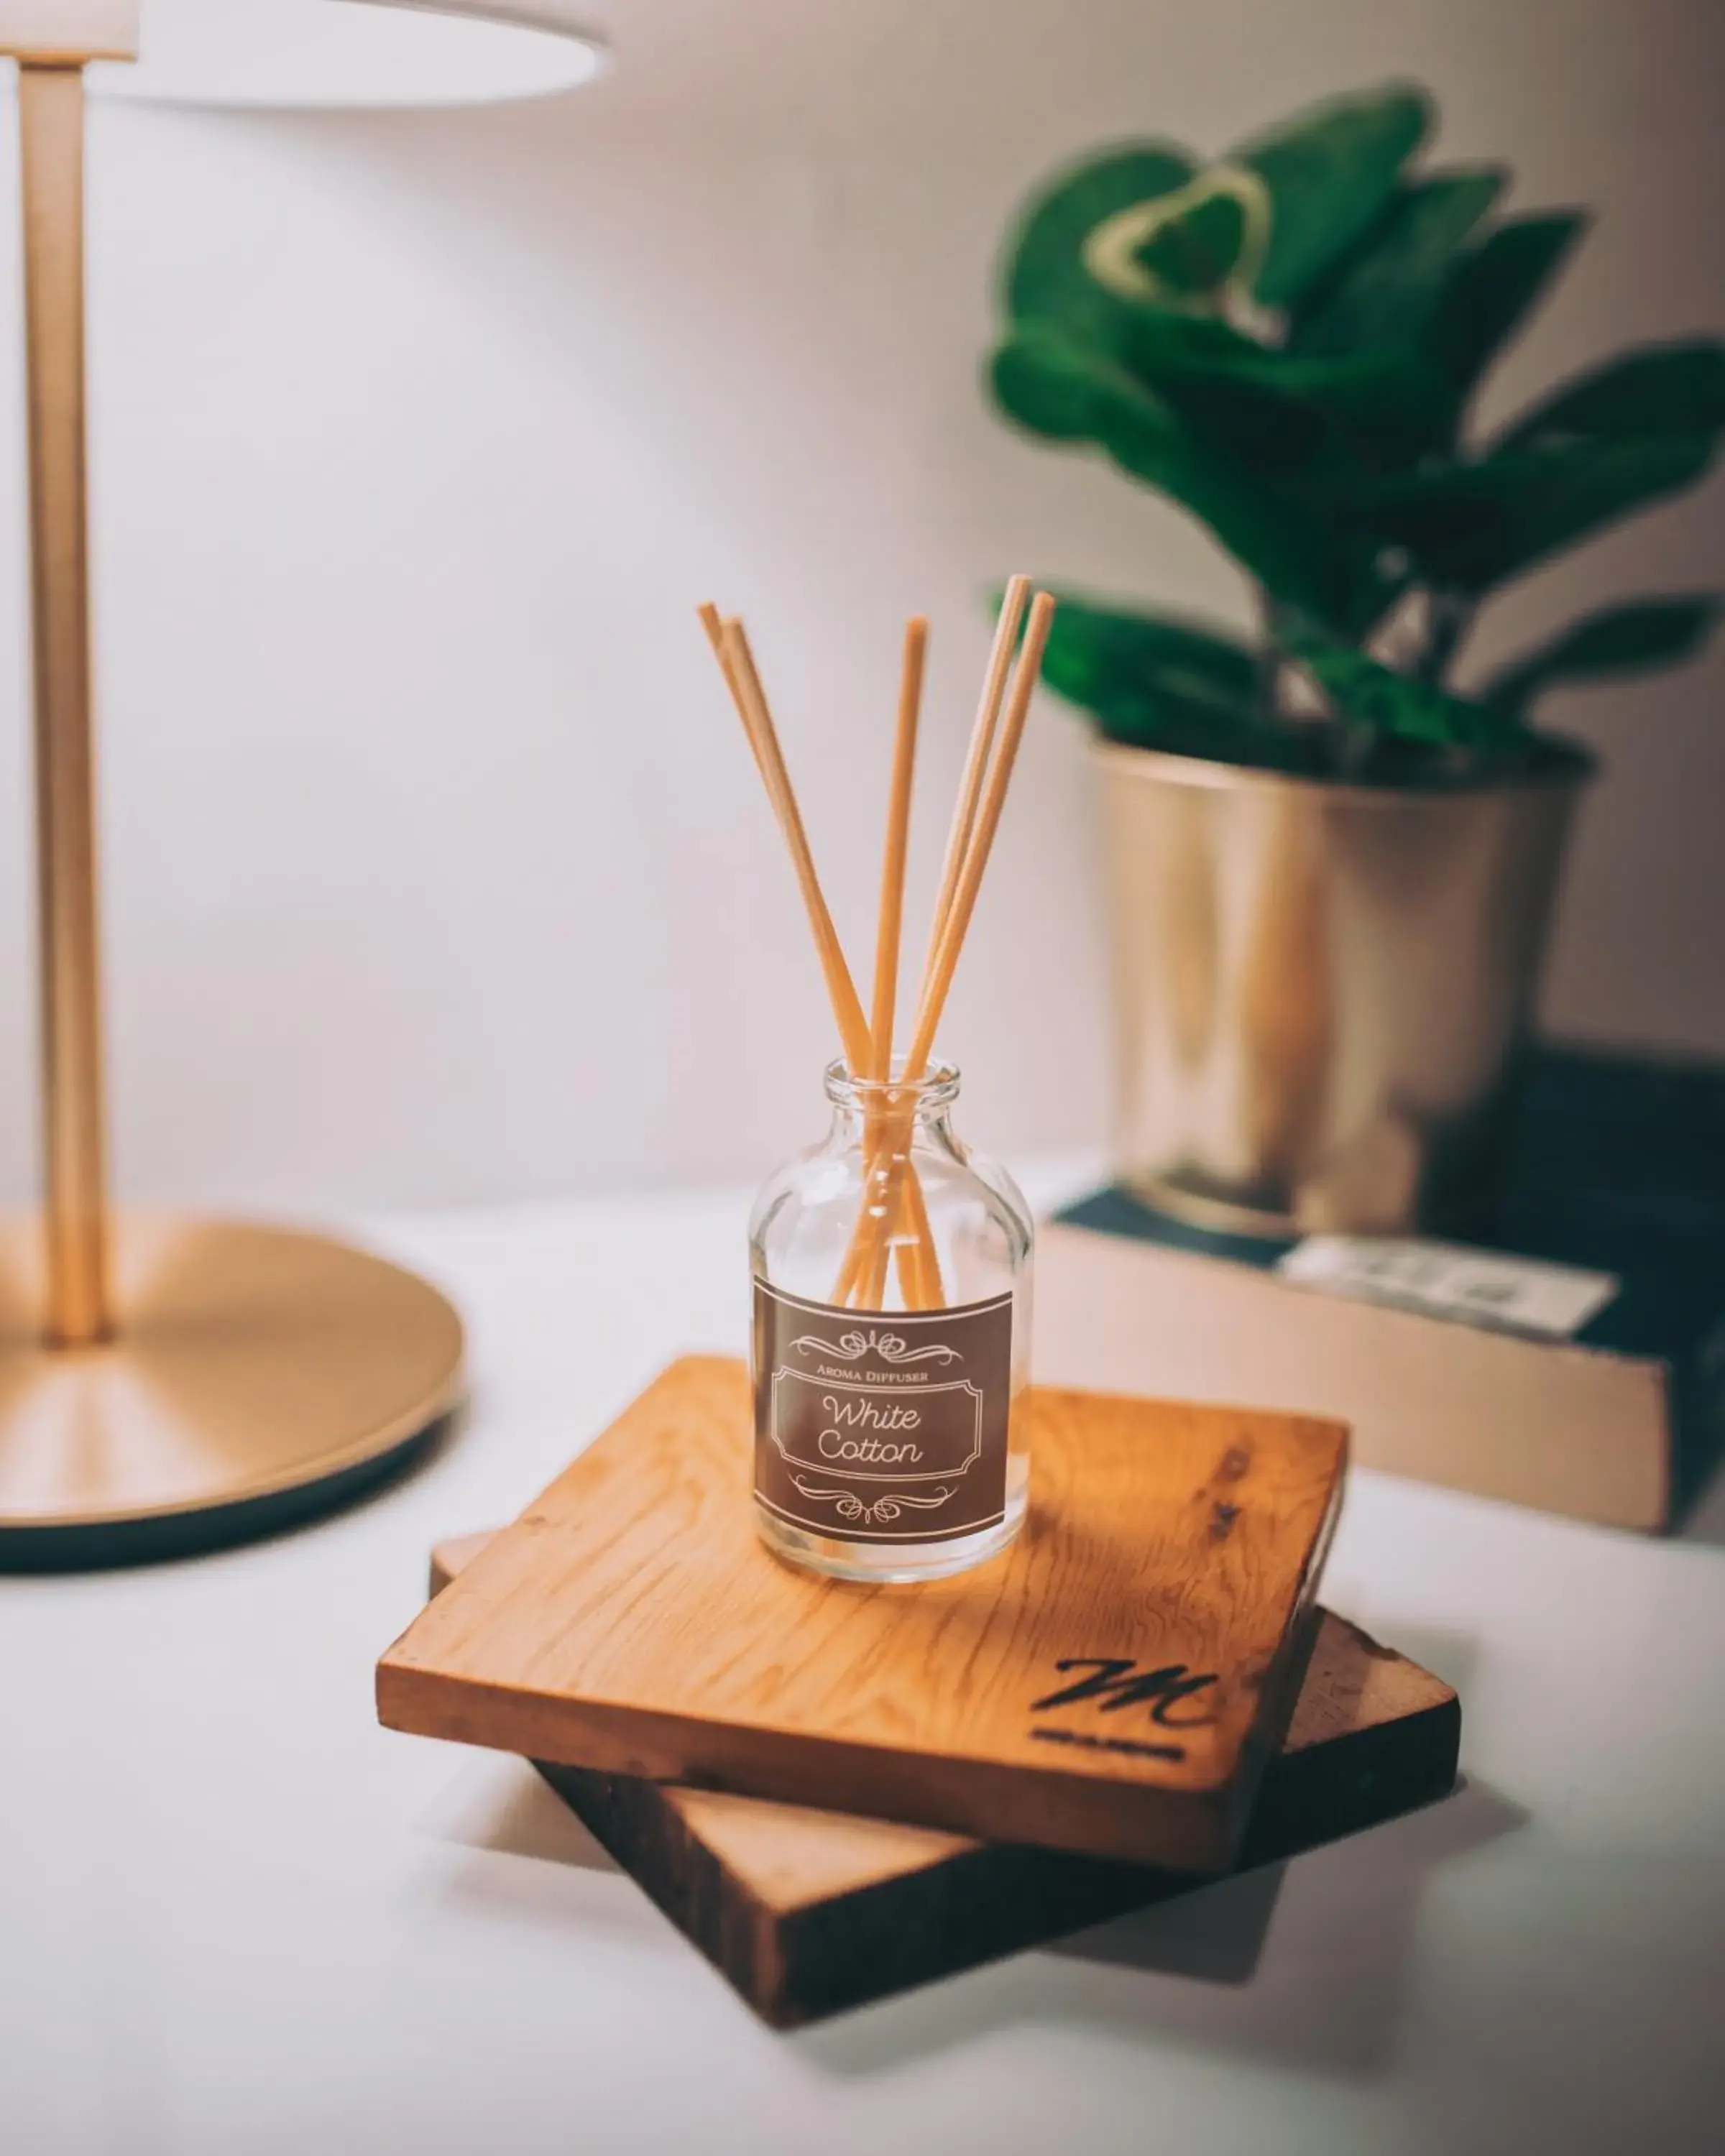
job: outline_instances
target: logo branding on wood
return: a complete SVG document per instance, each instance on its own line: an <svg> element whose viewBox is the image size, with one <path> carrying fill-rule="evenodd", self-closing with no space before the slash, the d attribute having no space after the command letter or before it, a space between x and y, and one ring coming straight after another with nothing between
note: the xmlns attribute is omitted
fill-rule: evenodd
<svg viewBox="0 0 1725 2156"><path fill-rule="evenodd" d="M1054 1666L1060 1675L1082 1670L1090 1673L1031 1703L1031 1713L1040 1713L1093 1702L1097 1713L1117 1713L1132 1707L1148 1706L1150 1721L1162 1728L1173 1731L1210 1726L1217 1718L1213 1712L1187 1712L1176 1717L1172 1711L1182 1702L1218 1684L1216 1673L1194 1673L1182 1662L1141 1671L1132 1657L1065 1657ZM1178 1743L1150 1742L1123 1736L1034 1726L1029 1733L1034 1740L1178 1762L1186 1757L1186 1746Z"/></svg>

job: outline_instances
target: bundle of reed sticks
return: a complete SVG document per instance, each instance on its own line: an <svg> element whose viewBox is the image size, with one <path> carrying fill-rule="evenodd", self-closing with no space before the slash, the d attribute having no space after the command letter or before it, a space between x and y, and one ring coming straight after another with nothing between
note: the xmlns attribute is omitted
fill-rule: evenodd
<svg viewBox="0 0 1725 2156"><path fill-rule="evenodd" d="M864 1309L884 1309L889 1266L896 1261L901 1301L909 1308L941 1307L946 1298L937 1250L911 1149L916 1086L925 1073L998 828L1054 613L1054 599L1020 574L1006 588L951 823L913 1022L901 1065L895 1070L895 1034L908 835L928 624L918 616L906 625L880 894L870 1010L865 1014L825 900L767 696L742 622L706 603L698 611L785 839L811 927L847 1066L868 1088L864 1135L865 1177L857 1224L833 1291L833 1301Z"/></svg>

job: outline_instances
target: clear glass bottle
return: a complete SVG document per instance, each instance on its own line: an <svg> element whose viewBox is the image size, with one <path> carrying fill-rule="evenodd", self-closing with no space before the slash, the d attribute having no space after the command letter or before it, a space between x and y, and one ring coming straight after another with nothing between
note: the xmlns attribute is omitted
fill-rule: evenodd
<svg viewBox="0 0 1725 2156"><path fill-rule="evenodd" d="M763 1186L752 1216L757 1517L762 1537L781 1558L830 1576L865 1582L921 1582L961 1571L1004 1550L1024 1522L1029 1486L1028 1428L1022 1402L1027 1378L1034 1229L1024 1200L1004 1170L969 1151L952 1132L949 1115L961 1082L953 1065L932 1063L919 1081L868 1083L836 1061L824 1073L834 1120L824 1142L788 1161Z"/></svg>

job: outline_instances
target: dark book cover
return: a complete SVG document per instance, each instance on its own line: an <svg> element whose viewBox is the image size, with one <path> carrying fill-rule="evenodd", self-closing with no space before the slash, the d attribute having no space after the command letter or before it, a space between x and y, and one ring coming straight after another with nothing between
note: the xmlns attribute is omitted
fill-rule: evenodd
<svg viewBox="0 0 1725 2156"><path fill-rule="evenodd" d="M1546 1047L1531 1055L1519 1088L1507 1177L1496 1217L1453 1243L1615 1276L1618 1291L1574 1334L1574 1344L1660 1363L1669 1372L1673 1406L1673 1511L1680 1517L1705 1483L1725 1436L1725 1066ZM1154 1210L1117 1184L1086 1197L1056 1216L1067 1224L1271 1271L1298 1240L1209 1231Z"/></svg>

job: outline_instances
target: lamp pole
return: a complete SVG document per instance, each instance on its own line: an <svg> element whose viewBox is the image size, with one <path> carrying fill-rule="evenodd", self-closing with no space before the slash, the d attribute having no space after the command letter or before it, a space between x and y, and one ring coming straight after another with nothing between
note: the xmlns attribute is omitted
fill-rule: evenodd
<svg viewBox="0 0 1725 2156"><path fill-rule="evenodd" d="M87 1346L108 1332L107 1235L87 534L83 234L84 84L81 58L20 62L18 87L22 172L33 646L35 794L37 832L47 1338L55 1346Z"/></svg>
<svg viewBox="0 0 1725 2156"><path fill-rule="evenodd" d="M85 286L85 69L87 62L137 59L138 0L0 0L0 56L18 62L32 579L44 1164L40 1215L0 1225L0 1569L93 1564L179 1553L292 1524L372 1485L422 1447L459 1394L463 1332L456 1312L432 1285L367 1251L300 1229L192 1214L113 1215L106 1191L87 526Z"/></svg>

